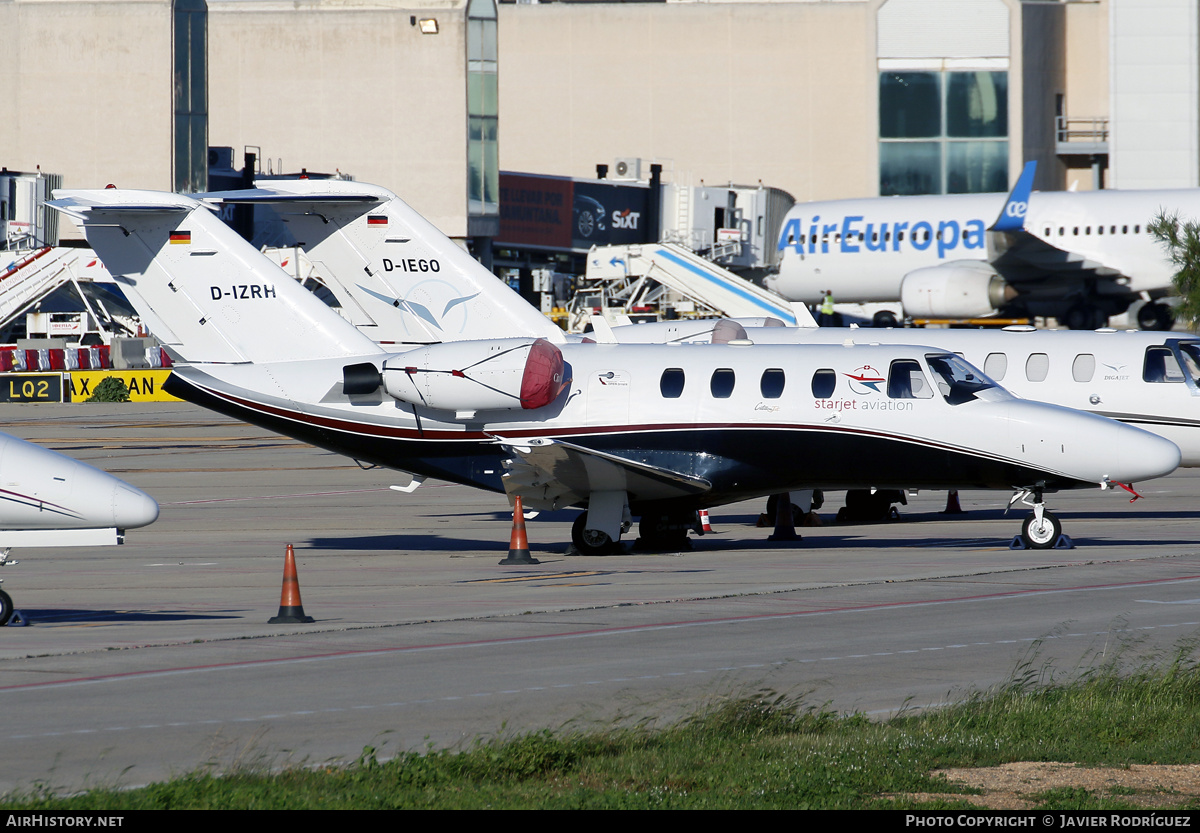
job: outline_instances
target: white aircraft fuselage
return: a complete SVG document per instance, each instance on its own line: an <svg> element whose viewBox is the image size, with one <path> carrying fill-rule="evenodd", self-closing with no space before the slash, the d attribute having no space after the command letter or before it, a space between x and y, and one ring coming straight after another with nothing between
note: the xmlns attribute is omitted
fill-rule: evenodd
<svg viewBox="0 0 1200 833"><path fill-rule="evenodd" d="M737 500L804 488L969 487L1027 490L1036 495L1038 523L1042 492L1165 476L1179 464L1179 449L1161 437L1096 416L1015 398L946 350L918 346L557 344L533 336L450 341L395 350L383 348L311 295L194 200L174 195L110 190L59 193L55 205L79 219L90 242L149 326L180 359L164 389L181 397L360 460L518 496L531 508L587 506L586 529L617 539L630 514L676 516ZM463 304L423 305L429 322L480 299L464 297ZM411 239L391 227L399 261Z"/></svg>
<svg viewBox="0 0 1200 833"><path fill-rule="evenodd" d="M1005 242L989 230L1006 206L1006 194L944 195L837 200L796 204L788 213L777 245L782 254L778 275L769 276L765 286L791 300L817 304L828 289L839 302L904 302L908 315L967 317L1015 307L1030 314L1062 316L1069 306L1079 302L1110 303L1109 313L1124 308L1142 292L1158 298L1169 292L1173 270L1162 247L1147 231L1147 226L1160 212L1200 218L1200 189L1149 191L1034 192L1026 199L1023 234L1030 237L1030 255L1017 261L1005 256Z"/></svg>

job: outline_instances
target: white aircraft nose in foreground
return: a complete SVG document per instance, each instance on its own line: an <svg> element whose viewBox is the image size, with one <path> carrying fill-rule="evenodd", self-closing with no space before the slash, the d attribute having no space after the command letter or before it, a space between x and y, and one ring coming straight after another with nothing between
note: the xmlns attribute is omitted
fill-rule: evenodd
<svg viewBox="0 0 1200 833"><path fill-rule="evenodd" d="M1044 510L1043 493L1168 475L1179 462L1179 450L1169 441L1098 417L1040 403L1019 401L966 361L942 349L909 345L693 345L553 344L545 338L511 337L427 344L389 353L309 293L195 200L182 195L115 190L59 192L53 205L79 220L88 240L152 331L181 359L164 388L177 396L363 461L521 497L528 508L586 507L573 528L573 542L584 552L604 551L640 514L643 539L671 542L700 509L804 488L984 488L1014 490L1035 508L1022 532L1033 547L1054 546L1059 524ZM378 223L383 245L370 249L401 263L415 241ZM1135 446L1138 454L1121 454L1120 444Z"/></svg>
<svg viewBox="0 0 1200 833"><path fill-rule="evenodd" d="M105 472L56 452L0 433L0 565L4 565L11 550L16 547L55 547L112 545L123 543L124 530L148 525L158 519L159 505L147 494ZM7 623L13 612L13 603L9 595L0 589L0 625Z"/></svg>

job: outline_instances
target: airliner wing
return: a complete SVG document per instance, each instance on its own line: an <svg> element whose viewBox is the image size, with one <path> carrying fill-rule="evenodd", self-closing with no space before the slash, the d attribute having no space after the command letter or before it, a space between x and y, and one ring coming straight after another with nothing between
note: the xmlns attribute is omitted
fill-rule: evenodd
<svg viewBox="0 0 1200 833"><path fill-rule="evenodd" d="M508 495L520 495L527 508L546 510L565 507L581 502L593 491L622 490L627 492L630 501L663 500L696 496L709 491L713 486L708 480L591 449L572 443L550 438L496 438L512 456L505 464L508 471L503 479Z"/></svg>
<svg viewBox="0 0 1200 833"><path fill-rule="evenodd" d="M1067 275L1073 278L1113 278L1121 275L1120 271L1080 254L1056 247L1026 231L1026 220L1037 162L1028 162L1009 195L999 216L989 229L987 234L989 260L995 269L1011 283L1018 284L1034 281L1045 281L1048 277L1057 278Z"/></svg>

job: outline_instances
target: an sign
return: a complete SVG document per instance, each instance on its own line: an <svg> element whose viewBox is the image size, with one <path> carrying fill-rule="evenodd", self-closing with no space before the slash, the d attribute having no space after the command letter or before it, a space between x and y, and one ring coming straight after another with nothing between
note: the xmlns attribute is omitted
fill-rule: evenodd
<svg viewBox="0 0 1200 833"><path fill-rule="evenodd" d="M502 172L500 176L500 232L495 242L500 245L586 251L594 245L633 244L648 242L657 238L657 229L647 229L650 188L644 185Z"/></svg>
<svg viewBox="0 0 1200 833"><path fill-rule="evenodd" d="M142 370L114 370L72 371L66 374L67 384L70 400L74 402L83 402L93 395L97 387L105 378L114 377L124 382L129 392L130 400L136 402L177 402L181 400L162 391L162 387L171 371L166 369L146 369Z"/></svg>
<svg viewBox="0 0 1200 833"><path fill-rule="evenodd" d="M0 374L0 402L63 402L63 380L61 373L38 373L34 374L16 373Z"/></svg>

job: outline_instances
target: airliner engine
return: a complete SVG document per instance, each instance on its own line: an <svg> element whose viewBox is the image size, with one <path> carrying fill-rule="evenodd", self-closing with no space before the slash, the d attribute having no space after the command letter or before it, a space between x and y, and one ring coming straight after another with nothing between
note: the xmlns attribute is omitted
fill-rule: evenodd
<svg viewBox="0 0 1200 833"><path fill-rule="evenodd" d="M551 403L567 384L563 356L557 347L543 339L514 338L477 341L448 342L429 345L388 357L383 363L382 384L387 394L400 401L441 410L460 411L536 409ZM362 373L360 365L346 368L346 393L359 393L379 387L379 375L374 376L375 385L364 384L364 378L373 374Z"/></svg>
<svg viewBox="0 0 1200 833"><path fill-rule="evenodd" d="M1016 297L1016 292L987 262L960 260L914 270L905 275L901 284L901 302L906 315L914 317L949 318L967 318L993 314L1009 301Z"/></svg>

